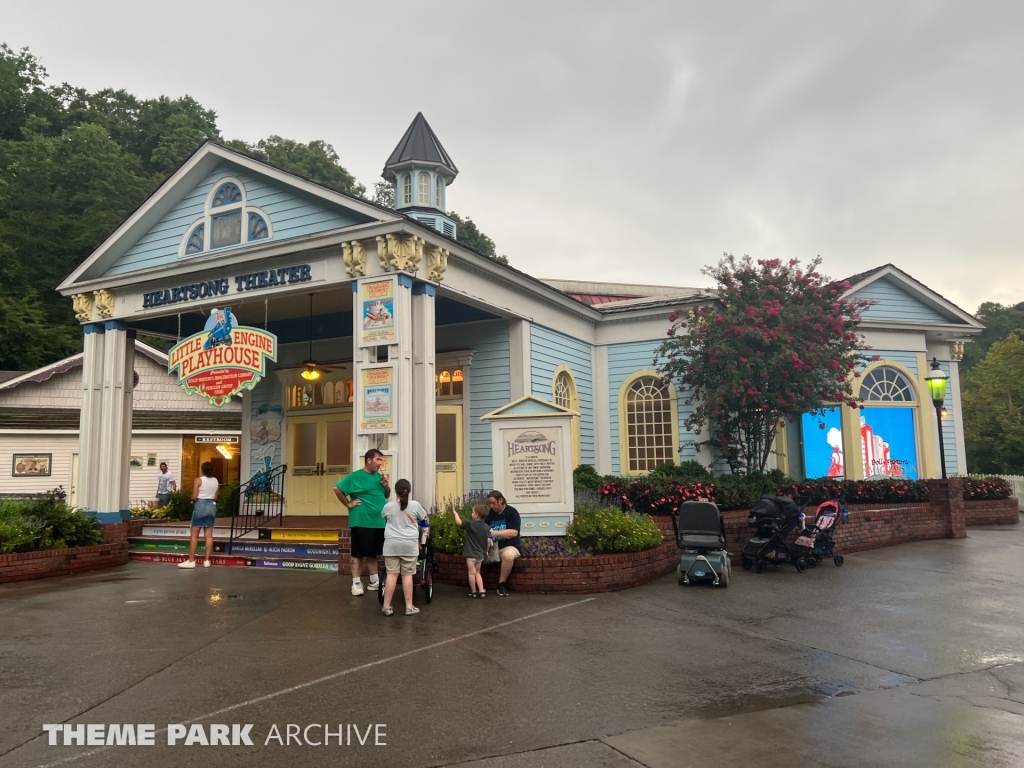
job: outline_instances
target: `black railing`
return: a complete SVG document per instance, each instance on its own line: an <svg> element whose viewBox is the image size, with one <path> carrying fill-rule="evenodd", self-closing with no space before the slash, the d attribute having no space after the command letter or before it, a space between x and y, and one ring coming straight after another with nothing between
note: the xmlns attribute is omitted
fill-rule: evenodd
<svg viewBox="0 0 1024 768"><path fill-rule="evenodd" d="M241 485L236 489L233 501L234 513L232 517L230 537L226 553L231 553L235 541L251 531L281 520L284 510L284 485L287 465L281 465L274 468L258 472L247 482Z"/></svg>

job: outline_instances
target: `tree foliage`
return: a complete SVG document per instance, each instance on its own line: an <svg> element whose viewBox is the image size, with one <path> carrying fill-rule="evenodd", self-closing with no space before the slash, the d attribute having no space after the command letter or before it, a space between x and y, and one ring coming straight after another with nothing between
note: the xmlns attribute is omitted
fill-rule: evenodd
<svg viewBox="0 0 1024 768"><path fill-rule="evenodd" d="M1004 305L994 302L984 302L974 315L987 327L980 334L972 339L971 343L965 345L964 357L960 365L962 371L967 371L982 361L994 343L1007 338L1010 333L1019 331L1024 335L1024 302L1013 305Z"/></svg>
<svg viewBox="0 0 1024 768"><path fill-rule="evenodd" d="M852 378L860 375L856 370L864 344L854 328L868 302L842 298L849 284L831 281L817 271L821 259L815 259L802 270L798 261L738 259L728 253L717 265L702 271L715 280L715 302L704 305L685 315L672 315L668 337L658 350L660 372L679 386L694 406L685 423L688 429L706 435L697 444L711 446L737 474L765 471L778 426L786 418L839 403L858 407L852 395Z"/></svg>
<svg viewBox="0 0 1024 768"><path fill-rule="evenodd" d="M190 97L140 99L123 90L106 89L92 92L66 84L48 85L45 67L26 49L16 51L0 43L0 369L23 370L45 364L81 350L81 330L73 315L70 300L60 296L54 288L162 182L206 140L221 140L216 114ZM253 145L233 141L228 144L255 157L338 190L360 196L365 190L340 164L336 150L321 140L302 144L273 135Z"/></svg>
<svg viewBox="0 0 1024 768"><path fill-rule="evenodd" d="M985 357L966 375L962 399L965 437L968 464L972 472L1007 474L1024 474L1024 340L1016 333L1010 333L1004 340L993 343Z"/></svg>
<svg viewBox="0 0 1024 768"><path fill-rule="evenodd" d="M481 231L469 216L464 218L452 210L447 215L457 224L456 235L456 241L487 257L504 264L508 264L507 256L497 254L496 246L493 240Z"/></svg>

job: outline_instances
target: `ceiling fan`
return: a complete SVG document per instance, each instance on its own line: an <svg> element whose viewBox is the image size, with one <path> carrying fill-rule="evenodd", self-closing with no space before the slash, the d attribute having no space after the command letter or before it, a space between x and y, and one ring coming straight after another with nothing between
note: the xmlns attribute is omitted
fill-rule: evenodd
<svg viewBox="0 0 1024 768"><path fill-rule="evenodd" d="M313 381L317 379L324 373L329 373L333 370L321 366L313 357L312 345L313 343L313 293L309 294L310 301L309 322L309 358L303 362L305 368L300 374L305 380Z"/></svg>

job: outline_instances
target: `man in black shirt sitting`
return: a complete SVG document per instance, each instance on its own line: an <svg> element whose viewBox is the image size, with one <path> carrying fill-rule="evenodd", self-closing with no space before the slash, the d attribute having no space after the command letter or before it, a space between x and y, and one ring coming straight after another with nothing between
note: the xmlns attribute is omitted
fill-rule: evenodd
<svg viewBox="0 0 1024 768"><path fill-rule="evenodd" d="M506 582L512 570L515 560L521 556L520 532L521 524L520 514L514 507L508 506L503 494L499 491L493 489L487 497L491 509L485 520L491 531L492 538L498 542L500 557L500 573L497 594L506 597L508 593Z"/></svg>

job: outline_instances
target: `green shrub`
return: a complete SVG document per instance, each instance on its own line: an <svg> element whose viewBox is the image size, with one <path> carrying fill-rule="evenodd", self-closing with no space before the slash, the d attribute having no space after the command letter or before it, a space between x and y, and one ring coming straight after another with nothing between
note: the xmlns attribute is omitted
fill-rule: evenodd
<svg viewBox="0 0 1024 768"><path fill-rule="evenodd" d="M168 503L165 507L167 511L164 518L168 520L181 521L191 519L194 503L191 498L191 491L187 490L172 491L168 495Z"/></svg>
<svg viewBox="0 0 1024 768"><path fill-rule="evenodd" d="M602 477L598 474L593 466L588 464L581 464L573 471L573 482L575 490L590 491L596 491L602 482Z"/></svg>
<svg viewBox="0 0 1024 768"><path fill-rule="evenodd" d="M566 530L567 545L584 550L592 555L601 553L634 552L652 548L661 544L663 540L661 531L649 516L633 513L626 513L611 507L591 507L577 510L572 521Z"/></svg>
<svg viewBox="0 0 1024 768"><path fill-rule="evenodd" d="M240 484L237 480L229 484L221 487L218 494L216 502L216 517L229 517L234 516L237 505Z"/></svg>
<svg viewBox="0 0 1024 768"><path fill-rule="evenodd" d="M669 478L684 481L711 482L715 479L713 473L696 460L688 460L678 465L668 462L658 465L652 472L650 477Z"/></svg>
<svg viewBox="0 0 1024 768"><path fill-rule="evenodd" d="M1008 481L997 477L976 478L966 477L962 479L963 485L963 495L965 500L990 500L1011 498L1012 494L1012 489Z"/></svg>
<svg viewBox="0 0 1024 768"><path fill-rule="evenodd" d="M16 552L71 547L90 546L102 543L103 537L101 530L92 518L66 504L63 491L51 491L30 500L0 502L0 552Z"/></svg>
<svg viewBox="0 0 1024 768"><path fill-rule="evenodd" d="M446 510L433 515L429 518L430 526L430 535L435 547L436 551L451 554L462 554L465 538L465 531L455 524L455 520L450 505ZM465 519L469 519L469 508L458 512Z"/></svg>

